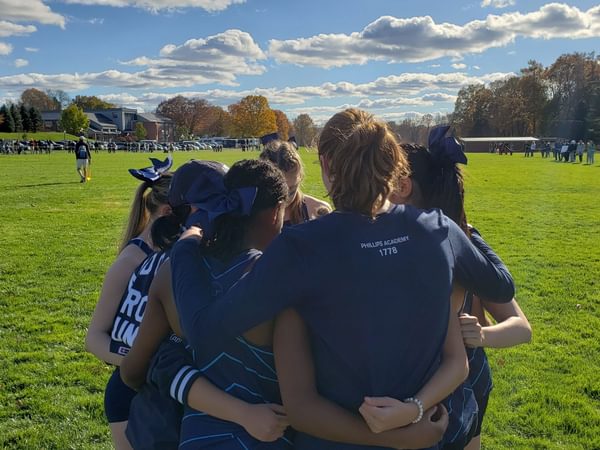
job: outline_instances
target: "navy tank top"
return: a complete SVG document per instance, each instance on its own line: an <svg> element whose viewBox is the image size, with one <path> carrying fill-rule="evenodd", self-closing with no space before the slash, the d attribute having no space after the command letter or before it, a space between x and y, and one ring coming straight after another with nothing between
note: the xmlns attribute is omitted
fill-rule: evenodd
<svg viewBox="0 0 600 450"><path fill-rule="evenodd" d="M110 352L120 355L126 355L129 351L137 335L139 327L143 317L148 297L149 288L156 273L161 265L168 257L167 252L156 252L149 255L140 265L131 276L127 287L122 297L112 326L111 333Z"/></svg>

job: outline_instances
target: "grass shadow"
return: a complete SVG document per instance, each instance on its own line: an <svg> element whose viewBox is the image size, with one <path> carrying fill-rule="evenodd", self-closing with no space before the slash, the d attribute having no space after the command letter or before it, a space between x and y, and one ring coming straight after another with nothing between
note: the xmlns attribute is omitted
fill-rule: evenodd
<svg viewBox="0 0 600 450"><path fill-rule="evenodd" d="M52 186L63 185L80 184L80 182L78 181L71 181L69 182L61 182L43 183L33 184L23 185L19 185L13 186L16 188L26 188L37 187Z"/></svg>

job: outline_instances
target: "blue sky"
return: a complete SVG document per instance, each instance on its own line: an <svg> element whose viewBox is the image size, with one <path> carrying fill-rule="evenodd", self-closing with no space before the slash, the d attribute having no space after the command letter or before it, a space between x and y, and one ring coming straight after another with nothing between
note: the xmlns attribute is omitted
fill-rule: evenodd
<svg viewBox="0 0 600 450"><path fill-rule="evenodd" d="M162 100L179 93L201 97L224 107L251 93L266 95L272 107L284 110L291 119L304 111L320 122L344 106L357 105L387 119L400 119L408 115L452 111L457 91L467 84L489 82L519 71L533 57L547 66L565 52L590 52L600 48L600 3L583 0L556 3L519 0L433 1L379 0L0 0L0 101L16 100L25 88L62 89L71 94L97 95L111 102L150 111Z"/></svg>

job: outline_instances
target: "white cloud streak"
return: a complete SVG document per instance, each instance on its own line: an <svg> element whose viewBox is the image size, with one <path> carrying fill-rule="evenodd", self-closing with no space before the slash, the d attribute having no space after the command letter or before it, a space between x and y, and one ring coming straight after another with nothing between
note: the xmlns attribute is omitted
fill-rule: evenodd
<svg viewBox="0 0 600 450"><path fill-rule="evenodd" d="M0 42L0 56L4 56L8 55L12 52L13 48L12 45L8 44L9 43Z"/></svg>
<svg viewBox="0 0 600 450"><path fill-rule="evenodd" d="M29 63L29 61L24 59L19 58L14 61L15 68L16 67L18 68L27 66Z"/></svg>
<svg viewBox="0 0 600 450"><path fill-rule="evenodd" d="M502 9L500 8L505 8L510 6L514 6L516 4L516 0L483 0L481 3L481 7L485 8L486 7L492 7Z"/></svg>
<svg viewBox="0 0 600 450"><path fill-rule="evenodd" d="M64 3L102 6L119 7L133 7L145 9L153 12L157 12L163 10L171 10L181 8L199 8L211 12L215 12L222 11L235 4L242 4L247 0L64 0Z"/></svg>
<svg viewBox="0 0 600 450"><path fill-rule="evenodd" d="M440 103L454 103L459 89L470 84L489 83L515 74L511 73L492 73L477 78L460 73L439 74L413 73L378 78L372 82L357 84L347 82L327 83L315 86L303 86L278 88L260 88L241 90L214 89L201 91L149 92L138 94L125 92L100 95L104 100L121 105L141 108L147 111L153 109L162 101L177 95L193 98L201 98L218 105L225 106L238 101L247 95L264 95L271 104L292 112L299 108L317 111L321 108L330 113L332 107L293 106L320 99L349 98L357 99L350 106L381 110L400 109L407 106L428 108Z"/></svg>
<svg viewBox="0 0 600 450"><path fill-rule="evenodd" d="M300 65L311 65L326 68L338 67L355 64L364 64L372 60L395 62L421 62L445 57L460 58L467 54L481 53L491 48L505 46L520 37L539 39L580 39L600 37L600 4L584 12L577 7L559 3L550 3L531 13L512 12L499 15L488 15L485 20L474 20L463 25L448 23L437 23L429 16L406 18L383 16L366 26L363 30L347 34L320 34L312 37L286 40L270 40L269 55L281 63L290 63Z"/></svg>
<svg viewBox="0 0 600 450"><path fill-rule="evenodd" d="M0 20L0 37L17 36L21 36L33 33L37 30L35 26L31 25L25 26L2 20Z"/></svg>
<svg viewBox="0 0 600 450"><path fill-rule="evenodd" d="M64 29L65 26L65 17L52 11L50 7L44 4L42 0L0 0L0 13L3 20L15 22L35 22L48 25L57 25Z"/></svg>

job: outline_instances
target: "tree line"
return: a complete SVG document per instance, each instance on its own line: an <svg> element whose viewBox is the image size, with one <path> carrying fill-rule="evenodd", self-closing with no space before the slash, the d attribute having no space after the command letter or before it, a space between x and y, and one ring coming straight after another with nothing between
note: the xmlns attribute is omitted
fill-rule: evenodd
<svg viewBox="0 0 600 450"><path fill-rule="evenodd" d="M476 84L462 88L458 93L453 113L445 115L426 114L420 117L388 122L391 128L405 141L426 143L430 127L440 123L451 123L459 136L540 136L600 140L600 58L593 53L562 54L554 63L547 67L532 59L517 75L493 82L488 85ZM259 137L276 131L283 140L294 134L300 146L313 146L320 130L308 114L301 114L291 122L283 111L271 108L266 97L257 95L248 96L225 108L212 104L202 98L190 98L179 95L162 101L155 112L174 121L176 138L199 136ZM117 107L94 96L77 96L72 99L63 90L43 91L33 88L23 91L18 105L6 104L0 111L0 130L31 131L40 127L40 110L62 110L61 120L62 128L75 134L87 127L87 118L82 110L97 110Z"/></svg>
<svg viewBox="0 0 600 450"><path fill-rule="evenodd" d="M12 104L3 104L0 108L0 132L7 132L11 133L18 132L36 132L42 129L42 117L40 111L34 107L28 107L22 103L18 105Z"/></svg>
<svg viewBox="0 0 600 450"><path fill-rule="evenodd" d="M203 99L178 96L165 100L159 104L156 110L157 114L170 118L174 122L177 136L227 136L235 138L258 137L277 132L282 140L286 140L293 135L297 140L298 144L302 146L312 146L319 131L310 116L302 113L291 122L283 111L271 108L266 97L258 95L251 95L243 98L238 102L230 105L226 108L214 105Z"/></svg>
<svg viewBox="0 0 600 450"><path fill-rule="evenodd" d="M600 139L600 58L593 53L573 53L561 55L554 63L547 67L534 60L529 61L528 67L521 69L518 75L484 85L470 85L459 91L451 121L460 136L534 136L559 137L573 139Z"/></svg>

